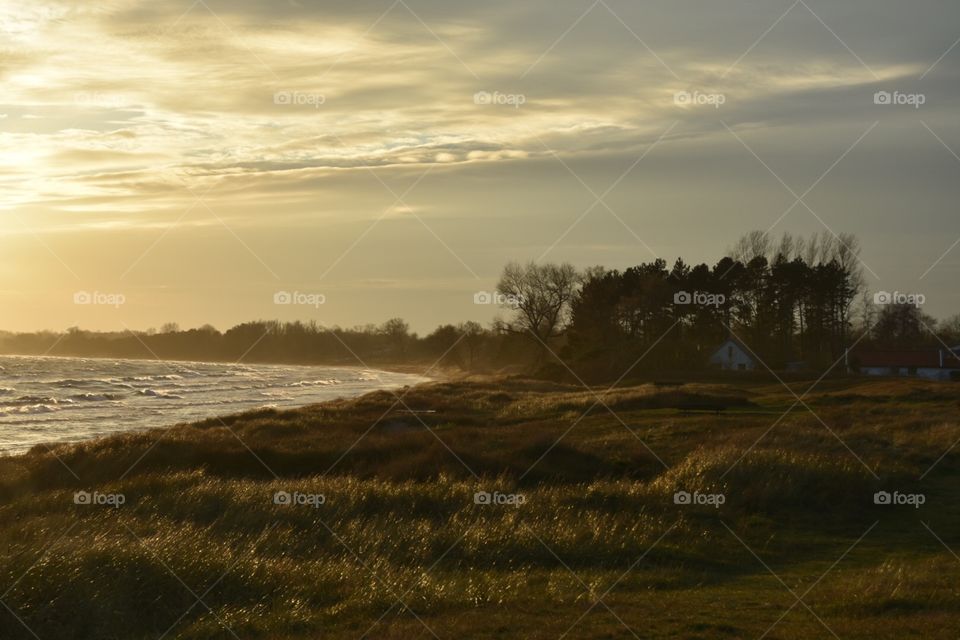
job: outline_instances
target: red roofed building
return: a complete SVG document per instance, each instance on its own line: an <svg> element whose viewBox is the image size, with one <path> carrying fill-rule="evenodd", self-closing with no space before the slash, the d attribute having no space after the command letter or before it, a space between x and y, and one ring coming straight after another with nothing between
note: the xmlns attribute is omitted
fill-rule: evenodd
<svg viewBox="0 0 960 640"><path fill-rule="evenodd" d="M908 376L936 380L960 380L960 346L952 349L874 350L864 350L848 353L847 360L847 367L867 375L886 376Z"/></svg>

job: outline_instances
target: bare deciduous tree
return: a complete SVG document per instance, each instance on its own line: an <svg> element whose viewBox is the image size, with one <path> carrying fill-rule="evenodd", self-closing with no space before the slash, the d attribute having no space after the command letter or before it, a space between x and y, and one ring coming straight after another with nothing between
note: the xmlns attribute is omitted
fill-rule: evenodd
<svg viewBox="0 0 960 640"><path fill-rule="evenodd" d="M530 334L543 344L560 334L568 322L571 304L577 292L581 279L575 267L569 264L538 264L531 262L523 265L512 261L504 269L498 285L498 292L503 298L503 305L515 312L510 322L500 323L500 328L507 331Z"/></svg>
<svg viewBox="0 0 960 640"><path fill-rule="evenodd" d="M755 230L743 235L738 241L730 253L733 258L745 264L758 257L765 257L769 258L772 246L772 241L768 233L763 231Z"/></svg>

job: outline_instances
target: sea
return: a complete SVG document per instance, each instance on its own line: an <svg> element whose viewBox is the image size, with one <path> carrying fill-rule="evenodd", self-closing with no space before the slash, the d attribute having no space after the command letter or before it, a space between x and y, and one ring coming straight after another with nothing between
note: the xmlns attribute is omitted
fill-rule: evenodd
<svg viewBox="0 0 960 640"><path fill-rule="evenodd" d="M0 356L0 455L12 455L25 452L37 444L75 442L122 432L148 429L260 408L292 408L339 398L353 397L376 390L400 388L426 381L422 376L351 367L182 362L114 359L19 356Z"/></svg>

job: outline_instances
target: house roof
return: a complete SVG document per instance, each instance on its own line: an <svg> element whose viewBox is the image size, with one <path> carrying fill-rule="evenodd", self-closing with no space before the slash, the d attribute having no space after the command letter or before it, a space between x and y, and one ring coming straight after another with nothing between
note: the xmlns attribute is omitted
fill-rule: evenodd
<svg viewBox="0 0 960 640"><path fill-rule="evenodd" d="M713 352L714 356L722 352L727 345L731 343L738 347L743 354L751 360L755 360L752 350L741 341L738 338L730 337L715 348Z"/></svg>
<svg viewBox="0 0 960 640"><path fill-rule="evenodd" d="M960 359L956 354L945 350L933 349L910 350L903 349L899 350L866 350L856 352L853 357L858 361L860 366L873 367L904 367L941 368L941 351L943 355L942 368L960 368Z"/></svg>

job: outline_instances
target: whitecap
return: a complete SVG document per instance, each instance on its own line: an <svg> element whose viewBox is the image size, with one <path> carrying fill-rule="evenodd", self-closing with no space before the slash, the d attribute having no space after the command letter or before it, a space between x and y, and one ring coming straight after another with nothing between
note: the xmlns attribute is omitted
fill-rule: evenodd
<svg viewBox="0 0 960 640"><path fill-rule="evenodd" d="M18 414L32 414L51 413L59 410L56 406L47 404L36 404L32 405L27 405L16 407L6 407L0 408L0 412L7 414L11 413Z"/></svg>
<svg viewBox="0 0 960 640"><path fill-rule="evenodd" d="M105 401L121 399L123 396L116 394L111 394L107 393L103 394L85 393L72 396L72 399L83 401Z"/></svg>
<svg viewBox="0 0 960 640"><path fill-rule="evenodd" d="M298 382L288 384L287 386L292 387L327 386L330 385L341 384L340 380L334 379L330 379L328 380L300 381Z"/></svg>
<svg viewBox="0 0 960 640"><path fill-rule="evenodd" d="M172 394L166 391L150 389L140 389L138 392L141 395L152 397L168 399L183 399L183 397L178 395Z"/></svg>

